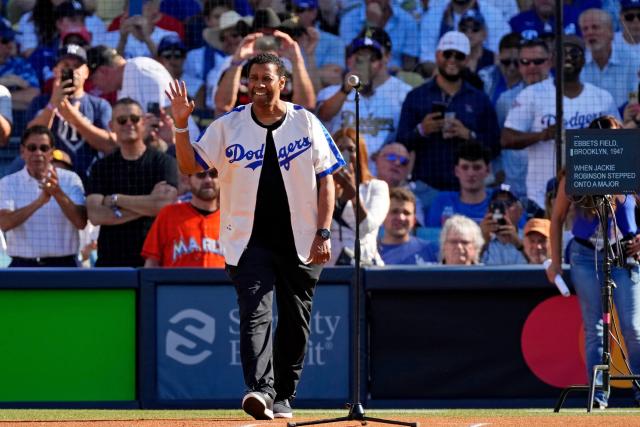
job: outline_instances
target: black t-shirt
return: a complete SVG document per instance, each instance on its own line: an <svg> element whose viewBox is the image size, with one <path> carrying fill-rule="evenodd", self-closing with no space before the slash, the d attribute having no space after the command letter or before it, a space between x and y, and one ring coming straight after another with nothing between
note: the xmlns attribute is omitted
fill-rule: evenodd
<svg viewBox="0 0 640 427"><path fill-rule="evenodd" d="M171 185L177 187L177 169L175 159L152 148L148 148L141 157L135 160L127 160L123 158L119 149L96 163L92 167L87 190L87 194L101 194L106 196L111 194L144 195L150 194L156 184L161 181L165 181ZM98 259L96 265L101 267L112 266L127 266L136 267L144 265L144 259L141 255L141 250L147 234L153 222L154 217L144 217L118 225L101 225L98 242Z"/></svg>
<svg viewBox="0 0 640 427"><path fill-rule="evenodd" d="M265 144L265 150L256 199L256 204L254 216L254 222L250 240L248 245L280 250L295 250L288 199L281 172L272 132L284 122L286 116L269 126L260 123L254 114L252 108L251 114L254 121L260 126L267 129L267 134Z"/></svg>

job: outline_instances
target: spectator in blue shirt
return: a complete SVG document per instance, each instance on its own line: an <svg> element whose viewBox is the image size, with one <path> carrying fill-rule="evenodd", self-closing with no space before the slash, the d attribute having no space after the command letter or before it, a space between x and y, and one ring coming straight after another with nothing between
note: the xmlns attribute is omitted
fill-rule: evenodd
<svg viewBox="0 0 640 427"><path fill-rule="evenodd" d="M391 0L365 0L362 5L347 12L341 19L339 34L345 45L349 45L365 27L375 27L384 29L391 38L393 49L390 65L392 68L412 71L418 62L419 50L418 33L418 24L414 18Z"/></svg>
<svg viewBox="0 0 640 427"><path fill-rule="evenodd" d="M454 172L460 183L460 191L443 191L438 194L431 205L425 226L430 227L442 227L445 221L455 214L463 215L480 224L488 209L490 195L486 188L485 181L490 173L490 158L489 151L480 144L471 142L460 146L457 151Z"/></svg>
<svg viewBox="0 0 640 427"><path fill-rule="evenodd" d="M522 12L510 19L509 23L513 32L520 33L524 39L533 39L554 34L555 20L554 16L555 10L555 0L533 0L532 8L526 11ZM565 34L579 34L578 22L579 10L572 6L564 5L563 10L563 16L564 30Z"/></svg>
<svg viewBox="0 0 640 427"><path fill-rule="evenodd" d="M409 92L403 104L398 129L398 140L415 153L414 179L422 181L439 190L457 190L460 186L454 174L455 151L460 144L474 140L489 149L491 158L496 157L500 152L499 129L495 112L488 97L481 91L472 87L461 79L461 73L465 66L470 49L468 38L460 32L451 31L445 34L440 40L436 54L436 63L438 71L436 77Z"/></svg>
<svg viewBox="0 0 640 427"><path fill-rule="evenodd" d="M515 86L521 81L521 77L518 66L518 51L522 38L518 33L507 33L500 41L497 63L478 71L478 74L484 85L484 90L491 100L492 105L496 105L497 101L502 93Z"/></svg>
<svg viewBox="0 0 640 427"><path fill-rule="evenodd" d="M4 20L0 19L0 84L8 88L11 93L12 99L12 106L14 110L26 110L33 98L37 96L40 92L39 83L35 71L27 61L16 54L17 50L15 39L16 33Z"/></svg>
<svg viewBox="0 0 640 427"><path fill-rule="evenodd" d="M384 223L384 236L378 244L378 250L385 264L390 265L396 264L407 265L419 265L437 262L437 246L431 242L420 239L412 235L416 222L416 198L410 190L403 188L393 188L390 192L390 208Z"/></svg>

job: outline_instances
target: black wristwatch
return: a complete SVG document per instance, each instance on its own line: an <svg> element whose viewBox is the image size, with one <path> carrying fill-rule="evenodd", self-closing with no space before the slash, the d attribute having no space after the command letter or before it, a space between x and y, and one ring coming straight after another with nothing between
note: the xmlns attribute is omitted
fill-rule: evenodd
<svg viewBox="0 0 640 427"><path fill-rule="evenodd" d="M328 229L318 229L316 233L317 236L321 237L325 241L330 239L331 235L331 231Z"/></svg>

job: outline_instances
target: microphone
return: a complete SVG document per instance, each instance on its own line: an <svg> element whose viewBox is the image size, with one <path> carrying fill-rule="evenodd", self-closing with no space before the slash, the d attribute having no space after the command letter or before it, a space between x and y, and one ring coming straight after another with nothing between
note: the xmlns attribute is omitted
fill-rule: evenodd
<svg viewBox="0 0 640 427"><path fill-rule="evenodd" d="M566 283L563 279L561 275L557 274L556 275L554 279L554 282L559 291L564 297L568 297L571 295ZM544 266L545 270L548 269L551 264L551 260L550 259L546 259L543 263L543 268Z"/></svg>
<svg viewBox="0 0 640 427"><path fill-rule="evenodd" d="M355 74L351 74L347 79L347 84L357 90L359 90L361 86L361 82L360 78L356 75Z"/></svg>

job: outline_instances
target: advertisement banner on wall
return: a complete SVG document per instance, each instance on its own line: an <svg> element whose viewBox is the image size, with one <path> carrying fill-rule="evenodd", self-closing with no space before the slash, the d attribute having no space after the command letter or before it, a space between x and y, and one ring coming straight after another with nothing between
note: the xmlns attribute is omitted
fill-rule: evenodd
<svg viewBox="0 0 640 427"><path fill-rule="evenodd" d="M245 390L241 368L239 342L239 317L235 291L232 285L209 286L163 285L157 288L157 387L159 400L223 400L240 398ZM311 321L311 334L302 377L298 391L298 398L323 400L346 399L349 394L349 286L323 284L317 287Z"/></svg>

